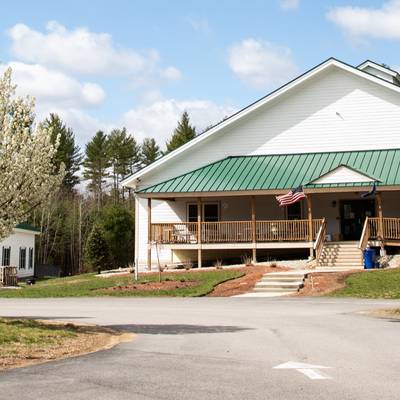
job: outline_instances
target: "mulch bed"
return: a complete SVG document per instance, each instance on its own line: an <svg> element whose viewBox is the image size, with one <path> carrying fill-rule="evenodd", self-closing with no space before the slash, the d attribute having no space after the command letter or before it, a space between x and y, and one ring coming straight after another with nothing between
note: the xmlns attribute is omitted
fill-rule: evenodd
<svg viewBox="0 0 400 400"><path fill-rule="evenodd" d="M260 280L265 273L274 272L281 272L289 270L289 268L283 267L257 266L248 266L244 267L238 268L233 269L245 273L243 277L227 281L216 286L212 292L207 296L214 297L228 297L246 293L252 290L257 282Z"/></svg>
<svg viewBox="0 0 400 400"><path fill-rule="evenodd" d="M354 271L335 272L315 273L310 273L304 283L304 287L297 293L292 296L318 296L330 293L336 290L343 288L345 285L345 281L348 277L356 272L359 272L359 269Z"/></svg>
<svg viewBox="0 0 400 400"><path fill-rule="evenodd" d="M121 285L98 290L104 292L123 292L140 291L138 292L147 291L166 290L170 290L181 289L195 286L199 284L199 282L193 281L164 281L160 282L150 282L136 283L125 285Z"/></svg>

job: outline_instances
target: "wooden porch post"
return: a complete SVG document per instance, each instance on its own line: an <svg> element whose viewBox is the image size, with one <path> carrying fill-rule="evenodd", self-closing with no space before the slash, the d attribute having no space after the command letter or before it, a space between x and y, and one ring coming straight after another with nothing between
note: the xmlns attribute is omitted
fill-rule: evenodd
<svg viewBox="0 0 400 400"><path fill-rule="evenodd" d="M377 203L378 221L378 235L382 238L382 242L384 239L383 223L383 219L382 200L381 193L377 193L376 196Z"/></svg>
<svg viewBox="0 0 400 400"><path fill-rule="evenodd" d="M312 202L311 195L309 194L307 194L307 198L306 196L307 202L308 219L309 241L312 242L313 242L313 225L312 218L313 220L312 211ZM310 258L313 258L314 254L313 247L312 245L310 248Z"/></svg>
<svg viewBox="0 0 400 400"><path fill-rule="evenodd" d="M148 223L148 245L147 264L148 270L151 270L152 257L151 253L151 238L152 240L151 230L152 226L151 221L151 198L148 198L148 205L147 209L148 209L147 215Z"/></svg>
<svg viewBox="0 0 400 400"><path fill-rule="evenodd" d="M257 262L256 251L256 214L255 197L253 194L251 197L251 211L252 231L252 262L253 264Z"/></svg>
<svg viewBox="0 0 400 400"><path fill-rule="evenodd" d="M197 234L198 254L198 268L202 268L202 257L201 240L202 236L201 227L202 227L201 222L202 207L201 198L198 198L197 205Z"/></svg>

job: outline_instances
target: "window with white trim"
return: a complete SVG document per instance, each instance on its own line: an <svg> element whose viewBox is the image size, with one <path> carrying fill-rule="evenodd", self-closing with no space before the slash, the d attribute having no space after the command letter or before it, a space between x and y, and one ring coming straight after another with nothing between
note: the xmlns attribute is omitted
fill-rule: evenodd
<svg viewBox="0 0 400 400"><path fill-rule="evenodd" d="M33 268L34 256L34 249L30 247L29 249L28 258L28 268L31 269Z"/></svg>
<svg viewBox="0 0 400 400"><path fill-rule="evenodd" d="M26 248L24 247L20 247L19 252L19 269L25 269L26 267Z"/></svg>
<svg viewBox="0 0 400 400"><path fill-rule="evenodd" d="M2 248L2 266L9 266L10 264L11 252L11 248L9 245L8 247L4 246Z"/></svg>

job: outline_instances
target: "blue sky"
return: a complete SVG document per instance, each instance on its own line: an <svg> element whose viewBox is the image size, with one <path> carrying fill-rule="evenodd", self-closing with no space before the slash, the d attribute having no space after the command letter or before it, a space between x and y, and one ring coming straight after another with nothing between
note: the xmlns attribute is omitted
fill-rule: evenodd
<svg viewBox="0 0 400 400"><path fill-rule="evenodd" d="M161 144L170 135L182 110L187 109L199 130L221 119L331 56L356 65L368 58L388 64L395 68L400 65L399 55L400 29L400 0L381 1L251 0L246 2L220 1L87 1L21 1L15 0L2 7L0 53L3 70L8 64L12 66L19 93L34 95L37 99L38 118L43 118L51 111L59 113L74 130L81 145L98 129L108 130L124 125L141 140L145 137L155 137Z"/></svg>

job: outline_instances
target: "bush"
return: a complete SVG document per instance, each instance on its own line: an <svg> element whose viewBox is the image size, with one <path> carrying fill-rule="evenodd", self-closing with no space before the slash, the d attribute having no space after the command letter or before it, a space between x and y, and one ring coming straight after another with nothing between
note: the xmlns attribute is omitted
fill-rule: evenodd
<svg viewBox="0 0 400 400"><path fill-rule="evenodd" d="M85 264L87 271L93 271L108 269L110 265L110 256L108 244L105 238L105 233L103 229L99 224L95 223L92 228L87 240L85 248Z"/></svg>
<svg viewBox="0 0 400 400"><path fill-rule="evenodd" d="M99 213L95 221L103 228L106 241L108 245L111 263L113 268L124 267L128 266L134 259L134 219L133 212L125 207L120 205L110 205L103 208Z"/></svg>

